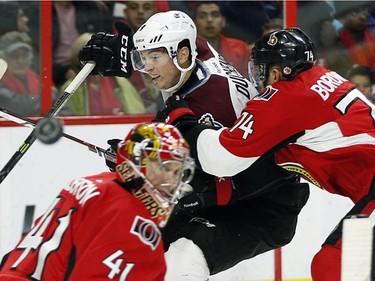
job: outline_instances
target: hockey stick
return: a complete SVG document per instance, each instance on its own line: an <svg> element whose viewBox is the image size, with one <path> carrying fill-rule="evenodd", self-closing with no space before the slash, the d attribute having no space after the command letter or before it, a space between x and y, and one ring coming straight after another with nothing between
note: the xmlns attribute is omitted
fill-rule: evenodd
<svg viewBox="0 0 375 281"><path fill-rule="evenodd" d="M5 73L7 69L8 65L6 61L4 59L0 58L0 79L2 78Z"/></svg>
<svg viewBox="0 0 375 281"><path fill-rule="evenodd" d="M114 163L116 163L116 156L114 153L107 151L104 149L70 135L63 132L62 136L87 147L90 151L95 153L101 157L103 157L108 160ZM2 117L9 120L24 126L33 128L36 126L37 122L29 118L25 117L22 116L10 111L2 108L0 108L0 117Z"/></svg>
<svg viewBox="0 0 375 281"><path fill-rule="evenodd" d="M65 90L55 102L44 118L52 117L57 115L67 101L73 94L76 90L83 82L91 72L95 66L95 63L87 63L75 77ZM6 164L0 172L0 185L6 177L23 156L27 152L30 147L35 141L37 139L35 135L35 128L33 130L20 147L13 155Z"/></svg>

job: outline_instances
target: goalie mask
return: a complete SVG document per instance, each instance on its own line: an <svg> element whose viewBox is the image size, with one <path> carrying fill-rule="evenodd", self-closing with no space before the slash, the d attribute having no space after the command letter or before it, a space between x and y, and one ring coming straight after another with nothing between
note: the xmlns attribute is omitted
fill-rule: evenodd
<svg viewBox="0 0 375 281"><path fill-rule="evenodd" d="M312 68L316 60L316 51L313 43L307 35L298 28L289 28L272 32L264 36L254 44L249 65L249 75L253 76L258 86L266 86L265 84L268 78L270 67L274 65L280 65L283 76L283 80L292 80L301 72L306 70Z"/></svg>
<svg viewBox="0 0 375 281"><path fill-rule="evenodd" d="M144 51L153 49L164 48L175 65L181 72L180 80L176 85L168 89L163 89L168 92L172 92L180 86L186 73L195 66L195 60L197 56L196 46L197 30L193 20L186 14L180 11L170 11L166 12L158 13L150 17L138 30L133 36L134 45L134 49L131 53L131 58L133 69L147 73L145 70L146 62L145 56L141 54ZM182 68L177 61L177 54L183 40L185 43L186 41L191 53L191 64L186 68Z"/></svg>
<svg viewBox="0 0 375 281"><path fill-rule="evenodd" d="M189 155L189 149L186 142L178 130L174 126L162 123L142 123L133 128L124 141L120 142L118 147L116 168L117 178L120 182L136 182L136 180L143 180L141 186L135 184L132 193L146 206L152 217L161 228L165 226L173 208L186 184L190 182L193 176L195 167L194 161Z"/></svg>

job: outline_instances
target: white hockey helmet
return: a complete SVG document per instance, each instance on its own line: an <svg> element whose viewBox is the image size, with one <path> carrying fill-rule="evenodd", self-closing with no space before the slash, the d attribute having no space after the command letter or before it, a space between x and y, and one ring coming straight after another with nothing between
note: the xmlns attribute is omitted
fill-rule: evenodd
<svg viewBox="0 0 375 281"><path fill-rule="evenodd" d="M188 72L195 64L195 59L197 55L196 46L197 30L193 21L186 13L179 11L169 11L155 14L148 19L145 24L142 25L133 36L134 48L131 55L133 67L136 70L144 72L144 67L145 65L141 57L139 52L152 49L163 47L165 48L176 66L181 72ZM191 65L188 68L184 69L179 66L176 59L179 43L188 38L192 59Z"/></svg>

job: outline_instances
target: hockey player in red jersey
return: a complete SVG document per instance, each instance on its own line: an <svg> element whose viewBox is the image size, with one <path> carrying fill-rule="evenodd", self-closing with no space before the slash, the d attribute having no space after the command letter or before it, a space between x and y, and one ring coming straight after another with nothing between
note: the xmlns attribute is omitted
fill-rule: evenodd
<svg viewBox="0 0 375 281"><path fill-rule="evenodd" d="M107 172L74 180L69 185L65 186L49 208L35 223L31 229L11 252L4 257L0 272L0 280L64 280L77 281L90 280L163 281L166 269L163 244L159 226L165 226L172 209L184 185L192 177L194 170L194 162L189 156L189 147L175 127L162 123L142 123L134 127L125 139L118 145L116 172Z"/></svg>
<svg viewBox="0 0 375 281"><path fill-rule="evenodd" d="M375 211L375 106L351 83L333 71L314 65L316 59L314 46L310 39L298 28L292 28L270 33L255 43L253 50L249 68L256 78L265 88L261 94L248 102L234 126L217 130L198 125L193 116L195 114L179 102L171 102L170 107L164 110L164 114L169 114L169 122L177 125L191 146L192 155L197 157L200 166L205 172L218 176L232 176L246 169L270 153L274 153L277 165L300 174L317 186L335 194L343 195L351 199L356 204L345 217L360 214L371 216ZM313 259L312 266L312 276L314 281L340 281L342 220L336 229L332 232ZM373 272L370 280L375 280Z"/></svg>
<svg viewBox="0 0 375 281"><path fill-rule="evenodd" d="M232 178L219 178L197 171L191 184L194 190L180 200L166 227L162 229L163 238L167 250L166 257L168 267L166 281L193 280L206 280L211 275L226 270L239 262L288 243L294 235L299 212L306 202L309 194L308 184L298 182L300 178L280 168L273 163L273 159L270 157ZM206 40L197 36L195 24L189 16L179 11L171 11L153 15L133 36L134 49L131 53L132 64L121 64L127 66L132 65L134 70L145 72L152 77L155 87L161 89L165 100L171 96L183 98L189 105L199 119L200 123L219 128L232 125L249 99L259 94L250 81L242 75L208 44ZM118 41L112 34L96 33L81 52L80 57L82 61L95 61L103 75L127 76L118 67L116 57L128 58L125 54L117 51ZM120 34L119 38L130 37ZM216 188L223 191L217 193Z"/></svg>

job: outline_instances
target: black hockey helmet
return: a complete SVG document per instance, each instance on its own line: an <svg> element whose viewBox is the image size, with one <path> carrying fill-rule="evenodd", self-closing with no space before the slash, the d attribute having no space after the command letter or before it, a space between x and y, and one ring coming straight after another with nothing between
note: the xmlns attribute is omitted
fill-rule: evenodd
<svg viewBox="0 0 375 281"><path fill-rule="evenodd" d="M254 76L254 78L259 84L259 81L265 82L268 75L269 67L275 65L280 65L283 75L283 80L291 80L302 71L312 68L316 60L316 53L314 44L311 40L303 31L298 28L289 28L268 33L255 43L252 50L251 59L249 63L249 74Z"/></svg>

